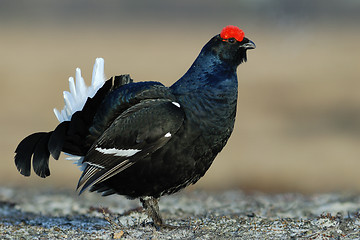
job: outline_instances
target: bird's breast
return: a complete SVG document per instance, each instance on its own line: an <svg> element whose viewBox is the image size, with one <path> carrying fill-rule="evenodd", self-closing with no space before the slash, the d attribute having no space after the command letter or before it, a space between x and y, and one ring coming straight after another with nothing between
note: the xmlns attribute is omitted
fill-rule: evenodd
<svg viewBox="0 0 360 240"><path fill-rule="evenodd" d="M230 94L219 91L215 92L206 91L201 93L194 93L185 95L180 97L179 101L181 105L184 108L186 123L190 125L206 138L212 138L208 141L222 141L225 139L229 138L234 126L236 112L237 98L237 89Z"/></svg>

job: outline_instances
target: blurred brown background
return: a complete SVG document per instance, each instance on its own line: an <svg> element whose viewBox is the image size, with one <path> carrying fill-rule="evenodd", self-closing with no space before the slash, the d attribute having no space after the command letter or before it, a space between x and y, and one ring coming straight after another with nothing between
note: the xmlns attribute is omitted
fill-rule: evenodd
<svg viewBox="0 0 360 240"><path fill-rule="evenodd" d="M13 162L14 150L22 138L36 131L50 131L58 124L51 109L63 107L62 91L68 90L68 76L74 76L76 67L80 67L86 82L90 83L93 64L96 57L103 57L105 61L105 71L108 77L117 74L130 73L135 80L158 80L169 86L185 73L205 43L227 25L237 25L243 29L246 35L257 44L257 49L248 52L248 62L238 67L239 85L239 97L238 112L235 130L227 146L217 158L208 173L193 188L217 189L234 188L272 192L295 191L305 192L342 191L360 191L360 2L348 0L340 1L274 1L213 1L144 1L76 1L34 0L24 1L0 0L0 105L1 109L0 168L0 186L23 186L36 185L75 188L80 173L75 165L63 159L58 161L50 160L51 176L45 180L33 175L27 179L18 173Z"/></svg>

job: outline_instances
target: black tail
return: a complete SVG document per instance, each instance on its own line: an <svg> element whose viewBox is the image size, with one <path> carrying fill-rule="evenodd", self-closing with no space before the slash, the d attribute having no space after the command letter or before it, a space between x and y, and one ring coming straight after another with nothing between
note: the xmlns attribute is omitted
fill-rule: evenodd
<svg viewBox="0 0 360 240"><path fill-rule="evenodd" d="M30 176L31 168L31 157L33 160L33 168L37 175L44 178L50 175L50 171L48 165L50 153L47 146L50 137L52 132L39 132L30 135L21 141L15 151L16 155L15 156L15 163L19 172L25 176Z"/></svg>
<svg viewBox="0 0 360 240"><path fill-rule="evenodd" d="M129 75L121 75L110 79L99 89L93 98L88 98L87 101L82 110L77 112L72 115L71 121L65 121L59 124L54 131L48 132L40 132L32 134L22 140L17 147L15 151L15 163L18 170L23 176L30 176L31 170L31 159L32 161L34 170L37 175L44 178L50 175L49 164L49 160L50 154L56 160L59 158L61 151L78 156L84 156L92 144L95 139L89 138L89 128L91 125L95 114L102 101L108 92L116 88L129 83L133 81L132 80Z"/></svg>
<svg viewBox="0 0 360 240"><path fill-rule="evenodd" d="M49 164L50 153L54 159L58 159L62 150L66 137L66 133L70 122L66 121L58 125L58 126L54 131L48 132L40 132L32 134L22 140L17 147L15 151L15 163L17 168L19 172L25 176L30 176L31 170L31 159L33 164L33 168L36 174L41 177L44 178L50 175Z"/></svg>

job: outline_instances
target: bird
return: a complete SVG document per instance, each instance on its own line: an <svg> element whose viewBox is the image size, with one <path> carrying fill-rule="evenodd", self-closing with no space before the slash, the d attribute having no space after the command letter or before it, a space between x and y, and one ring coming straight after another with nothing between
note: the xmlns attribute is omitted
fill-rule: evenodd
<svg viewBox="0 0 360 240"><path fill-rule="evenodd" d="M238 93L237 69L240 64L247 61L247 50L256 48L255 43L246 37L243 30L236 26L228 25L206 43L193 63L184 75L169 87L155 81L144 81L136 82L127 74L112 77L105 81L104 68L104 61L101 57L95 60L92 85L87 88L81 75L81 69L76 70L76 86L73 78L69 78L70 92L64 92L65 107L62 111L54 110L60 123L53 131L34 133L23 139L16 148L14 158L17 169L23 176L30 176L32 166L35 173L42 178L50 176L49 163L50 156L57 160L62 152L68 155L68 159L76 161L82 172L77 187L80 194L86 190L100 193L104 196L116 194L132 199L140 199L142 206L154 225L159 228L167 226L161 216L158 204L160 197L174 193L198 181L206 172L219 152L224 148L234 128Z"/></svg>

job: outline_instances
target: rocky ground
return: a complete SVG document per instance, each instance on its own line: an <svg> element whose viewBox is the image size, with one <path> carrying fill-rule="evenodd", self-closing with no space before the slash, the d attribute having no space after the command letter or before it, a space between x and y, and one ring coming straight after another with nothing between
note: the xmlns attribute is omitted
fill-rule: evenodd
<svg viewBox="0 0 360 240"><path fill-rule="evenodd" d="M0 187L0 239L360 239L360 194L315 194L306 196L292 193L271 195L259 193L248 194L240 191L206 192L200 191L185 192L162 198L160 204L161 211L168 224L179 227L172 229L157 229L153 227L150 220L146 216L137 200L128 200L122 197L114 196L103 198L95 194L87 193L79 197L73 191L65 190L24 189Z"/></svg>

